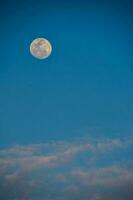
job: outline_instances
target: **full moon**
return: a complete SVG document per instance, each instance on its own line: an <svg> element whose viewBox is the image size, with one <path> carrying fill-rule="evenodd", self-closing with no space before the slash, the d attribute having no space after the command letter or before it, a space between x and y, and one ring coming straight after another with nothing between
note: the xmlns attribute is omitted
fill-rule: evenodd
<svg viewBox="0 0 133 200"><path fill-rule="evenodd" d="M30 52L32 55L33 56L38 59L44 59L50 56L50 55L52 51L52 47L50 43L47 39L43 38L37 38L33 40L30 45Z"/></svg>

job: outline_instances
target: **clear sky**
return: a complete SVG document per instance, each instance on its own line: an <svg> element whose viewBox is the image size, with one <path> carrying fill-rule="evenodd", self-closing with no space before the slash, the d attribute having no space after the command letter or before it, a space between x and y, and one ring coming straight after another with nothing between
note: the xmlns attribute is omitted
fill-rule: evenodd
<svg viewBox="0 0 133 200"><path fill-rule="evenodd" d="M47 177L47 180L53 185L53 191L46 190L45 195L41 189L33 196L24 197L27 200L57 200L77 200L83 198L80 194L76 193L77 190L86 191L84 200L103 200L108 197L108 200L129 200L130 192L126 190L126 198L122 197L116 194L118 191L113 192L114 196L103 196L103 192L99 193L99 188L90 186L86 179L78 185L78 180L74 178L67 180L64 178L71 175L82 178L86 177L90 178L95 172L88 172L88 165L83 160L87 159L88 153L86 149L87 144L93 147L90 156L97 158L92 165L93 170L98 168L99 172L96 176L100 182L102 178L100 165L104 169L103 174L109 170L114 174L120 171L119 165L115 166L115 173L111 163L120 162L127 163L126 167L131 170L131 156L133 152L131 145L133 129L133 34L133 5L131 1L123 0L119 1L111 0L102 1L80 0L56 0L20 0L6 0L1 3L0 14L1 19L0 78L0 147L5 149L6 154L0 153L5 161L9 156L11 160L17 156L21 161L21 156L31 156L42 155L42 160L33 160L41 165L45 165L44 160L49 158L44 158L45 154L51 157L56 154L55 162L60 162L60 156L65 157L71 157L73 159L66 167L58 166L54 163L55 168L53 174L55 182L50 182L54 179ZM53 50L51 56L44 60L39 60L31 56L29 49L30 44L36 37L45 37L51 42ZM93 154L94 148L99 151L97 144L100 139L102 152L113 148L113 154L110 154L111 160L105 159L103 154L100 158ZM9 190L10 184L5 189L3 187L2 200L19 200L23 199L22 195L18 192L17 196L4 196L8 187ZM33 170L30 175L39 177L36 181L40 180L40 172L33 174ZM118 183L123 176L126 172L122 168ZM75 196L67 196L65 191L69 191L71 187L70 194L74 192ZM73 151L80 154L85 152L76 159ZM60 174L57 184L55 178L59 172L64 174ZM24 166L19 163L16 165L21 166L20 175ZM120 147L118 152L114 150L114 146ZM53 164L53 160L47 161L50 166ZM36 146L38 143L41 145L36 152ZM44 152L44 145L50 146ZM87 192L87 187L91 188L89 195ZM86 142L87 138L91 138L91 142ZM23 177L24 180L28 186L28 180ZM9 174L8 180L14 175ZM55 146L51 146L51 141L53 141ZM9 152L19 152L14 155ZM26 166L30 164L25 160ZM120 148L125 145L125 150ZM60 155L60 150L65 153ZM78 141L82 138L82 144ZM74 170L74 166L80 170ZM60 188L62 193L58 194ZM13 174L16 173L13 167ZM132 176L128 170L128 175ZM133 180L128 180L133 184ZM50 186L46 183L46 188ZM56 184L59 188L54 188ZM77 183L77 189L74 183ZM65 174L66 170L69 175ZM92 195L96 192L96 196ZM70 146L71 154L69 151Z"/></svg>

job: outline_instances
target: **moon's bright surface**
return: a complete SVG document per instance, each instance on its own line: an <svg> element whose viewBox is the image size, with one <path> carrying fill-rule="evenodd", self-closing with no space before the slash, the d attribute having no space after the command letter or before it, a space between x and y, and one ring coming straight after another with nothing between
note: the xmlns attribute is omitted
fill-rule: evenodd
<svg viewBox="0 0 133 200"><path fill-rule="evenodd" d="M37 38L33 40L30 45L30 52L32 55L33 56L36 58L40 59L44 59L50 56L50 55L52 51L52 47L50 43L47 39L43 38Z"/></svg>

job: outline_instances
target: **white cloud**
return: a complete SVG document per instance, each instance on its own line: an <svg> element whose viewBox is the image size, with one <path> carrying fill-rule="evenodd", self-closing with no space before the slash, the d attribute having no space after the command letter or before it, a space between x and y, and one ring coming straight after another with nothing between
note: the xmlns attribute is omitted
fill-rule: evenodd
<svg viewBox="0 0 133 200"><path fill-rule="evenodd" d="M13 147L0 150L0 185L1 189L0 194L0 199L5 200L16 199L23 200L21 199L30 200L40 200L44 199L52 200L54 197L54 200L82 200L80 199L89 200L106 200L104 199L113 200L129 200L129 192L132 196L132 193L128 186L133 185L133 179L132 160L131 156L127 157L126 164L120 156L116 158L116 152L121 154L123 151L127 153L132 150L133 139L103 139L95 141L89 138L69 142L62 141L43 144L18 145ZM122 189L122 194L126 196L126 199L118 194L121 187ZM109 191L109 194L103 194L103 191ZM111 197L111 192L113 193Z"/></svg>

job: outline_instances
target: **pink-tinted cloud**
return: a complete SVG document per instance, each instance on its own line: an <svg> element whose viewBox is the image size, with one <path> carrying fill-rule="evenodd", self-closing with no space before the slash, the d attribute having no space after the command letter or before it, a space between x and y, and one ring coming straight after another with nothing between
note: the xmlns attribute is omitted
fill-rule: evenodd
<svg viewBox="0 0 133 200"><path fill-rule="evenodd" d="M93 141L89 138L69 142L67 141L42 144L19 145L0 150L0 199L5 200L25 200L46 200L82 200L80 199L89 200L130 200L130 198L133 194L130 188L133 184L133 172L132 167L133 165L131 157L127 158L126 163L120 157L116 160L116 153L128 152L132 149L133 138L120 140L120 139L102 139ZM122 195L118 194L122 188Z"/></svg>

